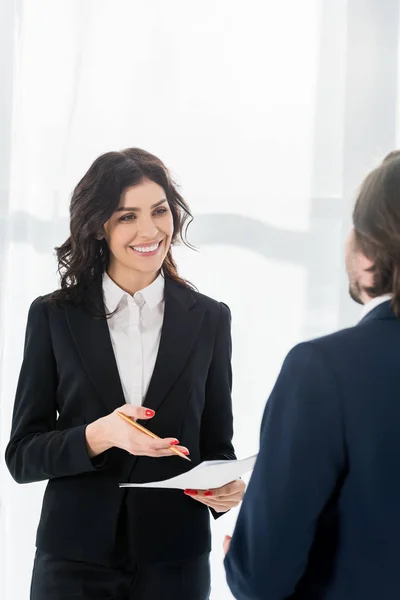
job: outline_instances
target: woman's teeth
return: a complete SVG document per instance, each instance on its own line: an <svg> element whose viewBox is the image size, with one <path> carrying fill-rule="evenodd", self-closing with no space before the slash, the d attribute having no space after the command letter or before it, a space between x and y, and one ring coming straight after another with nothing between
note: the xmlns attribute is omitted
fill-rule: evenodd
<svg viewBox="0 0 400 600"><path fill-rule="evenodd" d="M132 246L132 248L136 251L144 253L154 252L159 247L159 243L156 243L155 245L143 247L144 246Z"/></svg>

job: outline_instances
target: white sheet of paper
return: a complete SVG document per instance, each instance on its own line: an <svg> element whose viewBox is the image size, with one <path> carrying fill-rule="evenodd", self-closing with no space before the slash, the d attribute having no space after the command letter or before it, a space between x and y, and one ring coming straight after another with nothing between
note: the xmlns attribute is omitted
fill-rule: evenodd
<svg viewBox="0 0 400 600"><path fill-rule="evenodd" d="M191 470L178 476L165 480L153 482L141 483L123 483L118 487L150 488L187 489L193 489L206 490L220 487L240 477L254 468L257 455L253 455L245 459L237 460L228 460L206 461L195 467Z"/></svg>

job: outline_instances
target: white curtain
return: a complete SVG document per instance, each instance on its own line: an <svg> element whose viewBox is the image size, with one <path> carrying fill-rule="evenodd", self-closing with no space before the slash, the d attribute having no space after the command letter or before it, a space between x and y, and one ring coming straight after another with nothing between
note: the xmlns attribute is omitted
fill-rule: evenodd
<svg viewBox="0 0 400 600"><path fill-rule="evenodd" d="M342 226L350 212L343 176L346 135L346 104L349 11L347 0L283 0L204 0L200 3L171 0L0 0L2 105L1 110L0 313L1 322L0 371L1 460L0 467L0 597L9 600L28 599L35 533L44 485L16 486L3 465L4 448L8 440L15 389L21 358L27 310L32 299L57 287L56 265L52 249L68 235L68 206L71 189L96 157L106 151L138 145L158 155L169 165L196 217L188 235L200 252L177 248L176 256L181 272L203 292L229 304L233 313L235 442L239 457L257 451L260 416L286 351L299 340L333 330L354 316L342 293L345 286L341 263ZM233 531L236 510L214 524L214 548L212 558L213 600L231 599L224 577L221 545L224 534ZM382 141L361 157L364 171L388 149ZM387 14L382 24L393 20L385 2Z"/></svg>

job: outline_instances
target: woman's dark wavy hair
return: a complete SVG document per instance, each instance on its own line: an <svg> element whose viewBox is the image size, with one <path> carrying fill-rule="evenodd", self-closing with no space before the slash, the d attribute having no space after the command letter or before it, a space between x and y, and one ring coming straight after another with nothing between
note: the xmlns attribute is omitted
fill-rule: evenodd
<svg viewBox="0 0 400 600"><path fill-rule="evenodd" d="M191 247L186 238L187 229L193 218L188 206L180 194L167 169L160 159L144 150L136 148L129 148L119 152L109 152L97 158L73 191L70 207L70 236L60 247L56 248L61 288L52 294L52 299L60 303L66 301L80 305L96 316L104 315L104 307L90 305L91 295L87 293L93 284L101 280L101 276L108 267L110 257L108 245L105 239L100 240L96 237L117 208L124 190L145 180L153 181L164 189L173 217L173 229L172 244L179 240ZM165 278L172 280L185 287L192 287L187 281L180 277L170 248L162 266Z"/></svg>
<svg viewBox="0 0 400 600"><path fill-rule="evenodd" d="M356 243L360 249L373 263L371 270L373 277L373 285L365 290L372 298L385 294L392 294L392 305L396 316L400 317L400 151L392 151L384 160L381 165L370 173L363 182L353 212L353 221Z"/></svg>

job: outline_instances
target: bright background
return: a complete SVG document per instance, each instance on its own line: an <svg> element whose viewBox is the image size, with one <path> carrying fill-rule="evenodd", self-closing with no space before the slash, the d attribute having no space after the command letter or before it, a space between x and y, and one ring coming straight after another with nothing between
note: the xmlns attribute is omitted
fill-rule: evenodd
<svg viewBox="0 0 400 600"><path fill-rule="evenodd" d="M348 229L354 192L363 177L398 141L398 0L204 0L200 3L183 0L0 0L0 447L0 597L9 600L28 599L36 527L44 485L17 486L6 471L3 456L8 437L17 376L20 365L27 310L32 299L57 287L56 265L52 249L68 235L68 204L71 190L97 155L135 145L157 154L169 165L196 217L189 236L200 252L177 248L176 255L181 270L201 291L229 304L233 313L235 442L239 458L257 451L260 416L285 354L299 340L319 335L355 322L357 311L347 298L347 285L342 264L342 243ZM233 531L236 510L214 524L213 600L231 599L224 578L221 544L224 534Z"/></svg>

